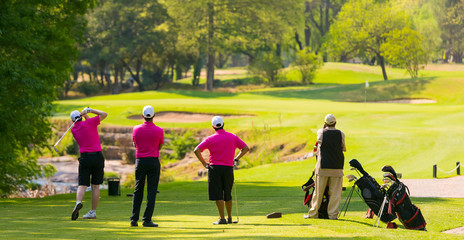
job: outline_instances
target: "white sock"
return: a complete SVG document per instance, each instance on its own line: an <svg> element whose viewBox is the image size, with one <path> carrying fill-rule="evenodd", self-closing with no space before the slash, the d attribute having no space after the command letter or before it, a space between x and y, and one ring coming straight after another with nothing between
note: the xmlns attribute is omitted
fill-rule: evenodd
<svg viewBox="0 0 464 240"><path fill-rule="evenodd" d="M83 203L79 200L77 200L76 203L77 206L79 203Z"/></svg>

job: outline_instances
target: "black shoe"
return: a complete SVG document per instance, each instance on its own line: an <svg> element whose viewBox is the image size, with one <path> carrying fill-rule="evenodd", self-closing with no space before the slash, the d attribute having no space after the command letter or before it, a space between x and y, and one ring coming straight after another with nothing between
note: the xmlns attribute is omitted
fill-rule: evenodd
<svg viewBox="0 0 464 240"><path fill-rule="evenodd" d="M227 223L226 219L219 219L215 222L213 222L213 225L226 224L227 224Z"/></svg>
<svg viewBox="0 0 464 240"><path fill-rule="evenodd" d="M158 227L158 224L154 223L151 221L149 222L143 222L143 227Z"/></svg>
<svg viewBox="0 0 464 240"><path fill-rule="evenodd" d="M131 227L138 227L138 223L135 221L131 221Z"/></svg>
<svg viewBox="0 0 464 240"><path fill-rule="evenodd" d="M229 224L233 223L232 218L228 218L227 223Z"/></svg>
<svg viewBox="0 0 464 240"><path fill-rule="evenodd" d="M83 205L82 203L78 203L78 205L77 203L72 213L71 221L72 220L76 220L78 218L79 214L79 210L82 209Z"/></svg>

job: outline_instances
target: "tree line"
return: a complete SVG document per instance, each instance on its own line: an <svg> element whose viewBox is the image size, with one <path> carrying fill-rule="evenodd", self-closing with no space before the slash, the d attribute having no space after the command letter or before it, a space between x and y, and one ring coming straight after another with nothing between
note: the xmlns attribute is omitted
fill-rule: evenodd
<svg viewBox="0 0 464 240"><path fill-rule="evenodd" d="M233 56L240 56L245 59L249 70L271 83L275 81L278 71L288 63L307 69L317 69L320 59L324 61L347 61L355 59L364 63L380 65L385 81L388 77L385 66L389 65L406 69L412 78L417 77L422 64L433 61L462 63L464 52L463 36L464 32L464 2L457 0L310 0L239 0L235 1L223 0L196 1L192 0L164 1L138 0L103 0L85 16L88 23L84 43L80 45L80 58L75 64L75 74L67 80L63 92L63 96L78 79L78 72L85 72L93 82L115 94L119 93L127 75L136 83L138 90L157 89L165 83L181 78L190 70L193 86L199 85L200 70L206 68L206 90L211 91L214 87L214 70L225 66ZM312 79L306 78L302 82L311 83ZM317 56L314 61L306 61L302 58L313 59ZM303 76L313 76L310 71Z"/></svg>

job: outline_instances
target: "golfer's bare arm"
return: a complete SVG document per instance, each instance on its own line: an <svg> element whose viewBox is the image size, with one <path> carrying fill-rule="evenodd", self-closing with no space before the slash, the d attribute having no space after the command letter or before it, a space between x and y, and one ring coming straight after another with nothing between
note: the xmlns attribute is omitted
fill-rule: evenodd
<svg viewBox="0 0 464 240"><path fill-rule="evenodd" d="M91 108L89 112L95 114L99 116L100 120L101 121L102 121L107 117L107 113L100 110L92 109ZM84 109L81 113L81 117L82 116L87 120L89 118L87 114Z"/></svg>
<svg viewBox="0 0 464 240"><path fill-rule="evenodd" d="M248 146L246 144L245 147L243 147L239 153L239 154L234 158L238 160L246 154L249 150Z"/></svg>
<svg viewBox="0 0 464 240"><path fill-rule="evenodd" d="M99 110L94 109L93 108L90 112L95 114L99 116L100 120L101 121L102 121L107 117L107 113Z"/></svg>
<svg viewBox="0 0 464 240"><path fill-rule="evenodd" d="M201 154L201 148L200 150L197 146L194 150L194 152L196 156L200 161L205 168L208 165Z"/></svg>

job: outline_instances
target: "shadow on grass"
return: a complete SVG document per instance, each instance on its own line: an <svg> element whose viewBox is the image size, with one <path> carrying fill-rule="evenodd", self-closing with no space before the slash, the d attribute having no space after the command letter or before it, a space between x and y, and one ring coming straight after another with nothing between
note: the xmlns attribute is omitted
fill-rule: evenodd
<svg viewBox="0 0 464 240"><path fill-rule="evenodd" d="M299 91L293 90L272 91L264 92L257 92L254 94L266 95L275 97L286 98L309 99L321 99L335 101L363 102L367 96L367 101L379 101L397 99L408 99L413 95L424 90L429 83L435 79L435 77L422 77L424 78L412 79L401 79L370 83L370 85L366 90L365 83L359 84L337 85L333 83L333 87L313 88Z"/></svg>
<svg viewBox="0 0 464 240"><path fill-rule="evenodd" d="M98 207L96 220L85 220L80 218L76 221L71 221L70 217L75 201L75 194L66 194L48 197L41 199L0 199L0 233L6 238L32 238L36 239L71 238L143 238L151 236L155 231L157 238L165 239L178 239L187 236L202 238L216 238L225 231L239 231L240 237L230 235L226 238L249 239L282 239L266 232L266 229L288 229L311 226L311 221L307 224L293 220L286 222L286 215L294 214L302 217L309 209L303 205L304 192L297 186L277 186L271 182L241 182L237 184L237 202L233 194L234 208L232 218L236 219L236 205L239 209L240 223L218 227L211 224L217 217L217 211L214 202L208 200L207 189L207 182L174 182L160 185L160 192L157 197L154 219L161 226L155 230L141 227L137 228L129 227L132 203L132 197L127 197L126 193L132 193L134 189L122 189L121 196L108 196L108 190L101 190L101 199ZM354 194L347 212L363 212L367 211L367 205ZM435 198L412 198L413 203L422 205L446 200ZM90 193L87 191L84 201L84 207L81 211L81 216L90 209L91 204ZM285 218L274 220L266 220L265 215L272 212L282 212ZM340 216L340 222L351 222L369 226L373 225L361 221L353 220L353 215L348 219ZM322 223L326 227L338 222L337 221ZM349 193L349 189L343 193L342 203ZM256 235L246 235L248 231L253 232L260 231ZM312 236L302 236L297 238L306 239ZM145 199L141 211L144 212ZM340 235L332 238L340 240ZM320 237L326 239L332 237Z"/></svg>

